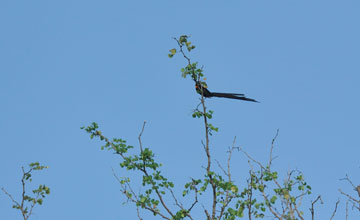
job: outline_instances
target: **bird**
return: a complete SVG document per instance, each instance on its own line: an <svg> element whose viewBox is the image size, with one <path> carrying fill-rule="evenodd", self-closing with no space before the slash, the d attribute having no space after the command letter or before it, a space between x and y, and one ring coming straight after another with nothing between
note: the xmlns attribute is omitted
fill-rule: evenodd
<svg viewBox="0 0 360 220"><path fill-rule="evenodd" d="M200 82L196 82L195 85L196 90L201 96L201 93L204 97L208 98L215 97L225 98L242 100L246 101L257 102L259 102L254 99L248 98L243 94L233 93L223 93L211 92L206 88Z"/></svg>
<svg viewBox="0 0 360 220"><path fill-rule="evenodd" d="M358 193L358 194L360 198L360 185L358 185L355 189Z"/></svg>

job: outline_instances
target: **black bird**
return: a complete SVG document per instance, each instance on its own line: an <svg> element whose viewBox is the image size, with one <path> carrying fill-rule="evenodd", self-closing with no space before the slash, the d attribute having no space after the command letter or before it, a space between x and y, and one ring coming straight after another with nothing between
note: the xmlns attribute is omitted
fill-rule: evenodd
<svg viewBox="0 0 360 220"><path fill-rule="evenodd" d="M255 100L250 98L246 98L244 94L230 93L221 93L211 92L206 88L199 83L197 82L195 85L196 91L200 94L204 93L203 94L203 96L207 98L216 97L226 98L235 99L241 100L255 102L259 102Z"/></svg>

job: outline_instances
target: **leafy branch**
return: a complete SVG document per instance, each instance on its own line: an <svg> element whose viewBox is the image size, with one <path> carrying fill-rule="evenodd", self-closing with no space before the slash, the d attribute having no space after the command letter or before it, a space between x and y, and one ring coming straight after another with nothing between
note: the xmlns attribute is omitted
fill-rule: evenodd
<svg viewBox="0 0 360 220"><path fill-rule="evenodd" d="M174 188L174 184L162 175L160 168L161 164L155 162L155 157L152 151L148 148L143 147L141 139L146 123L144 122L143 126L138 138L140 151L139 154L129 155L129 151L134 147L130 145L127 145L125 140L116 138L110 140L101 133L97 124L95 122L87 127L82 127L90 136L92 138L96 137L105 142L101 149L105 149L112 150L122 158L120 165L121 168L136 171L142 174L142 186L146 188L144 193L135 193L131 186L131 181L129 177L124 177L120 178L115 175L121 186L121 191L126 197L128 201L136 204L137 208L141 208L152 212L154 216L158 215L165 219L180 219L187 217L193 219L189 213L190 208L188 209L182 208L176 212L172 211L170 207L167 203L164 197L167 191L172 193L172 188ZM141 219L140 215L138 214L139 219ZM173 197L176 202L176 197Z"/></svg>
<svg viewBox="0 0 360 220"><path fill-rule="evenodd" d="M121 191L128 201L135 204L137 208L138 219L142 220L139 209L150 211L155 216L159 216L163 219L172 220L178 220L187 218L193 220L192 211L200 202L203 194L207 193L211 195L210 207L202 206L207 220L232 220L243 217L246 213L249 220L260 218L269 217L281 220L304 220L304 213L300 208L304 197L311 194L311 186L307 184L301 171L295 170L289 171L283 181L279 181L278 172L274 170L272 165L275 158L273 154L274 144L278 136L278 131L271 144L268 162L264 164L255 159L240 147L235 147L235 138L232 146L228 152L228 158L226 166L213 159L211 152L210 136L219 129L210 122L215 112L207 109L203 88L207 88L203 68L199 68L197 62L192 62L188 54L196 47L189 40L190 36L184 35L174 39L179 47L169 50L168 57L173 58L177 53L183 56L187 63L185 67L181 69L181 75L185 78L189 76L195 83L197 92L201 95L200 102L193 111L192 117L201 119L204 126L204 138L201 142L206 156L205 175L200 179L192 178L185 186L182 194L183 198L193 193L193 199L189 200L187 206L183 205L174 192L174 184L165 177L160 170L161 164L156 162L154 154L149 148L143 148L141 137L144 131L145 121L138 138L139 146L139 153L132 153L133 146L126 144L125 140L117 138L111 140L104 136L95 122L87 127L81 127L89 134L91 139L95 137L106 143L100 149L108 149L121 157L120 167L125 169L134 171L142 176L142 185L144 192L135 193L134 184L129 177L119 177L114 173L115 177L121 186ZM232 178L230 163L234 150L242 151L246 156L250 165L249 176L246 180L246 186L241 189ZM314 204L322 198L318 197L312 204L310 211L314 220ZM222 172L217 172L213 165L214 160ZM333 219L336 212L338 203L336 203L335 209L330 219Z"/></svg>
<svg viewBox="0 0 360 220"><path fill-rule="evenodd" d="M46 196L50 194L50 188L45 185L39 185L37 189L32 190L33 196L30 196L26 194L26 183L32 181L32 173L33 171L42 170L48 168L47 166L43 166L38 162L34 162L36 163L30 163L29 166L29 170L25 171L24 167L22 167L22 169L23 175L21 180L22 186L22 195L21 202L16 201L11 194L7 192L3 187L2 191L10 198L14 205L13 204L12 208L20 210L24 220L28 220L32 214L33 213L33 209L37 204L41 205L43 204L43 200Z"/></svg>

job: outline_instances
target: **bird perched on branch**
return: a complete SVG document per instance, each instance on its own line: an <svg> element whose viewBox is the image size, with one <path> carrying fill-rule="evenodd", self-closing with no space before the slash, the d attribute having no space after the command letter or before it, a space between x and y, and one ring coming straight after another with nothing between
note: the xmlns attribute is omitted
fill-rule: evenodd
<svg viewBox="0 0 360 220"><path fill-rule="evenodd" d="M244 94L232 93L223 93L211 92L202 84L198 82L196 82L195 86L196 90L200 95L203 94L203 96L207 98L216 97L226 98L233 99L244 100L244 101L259 102L255 100L250 98L245 97L245 95Z"/></svg>

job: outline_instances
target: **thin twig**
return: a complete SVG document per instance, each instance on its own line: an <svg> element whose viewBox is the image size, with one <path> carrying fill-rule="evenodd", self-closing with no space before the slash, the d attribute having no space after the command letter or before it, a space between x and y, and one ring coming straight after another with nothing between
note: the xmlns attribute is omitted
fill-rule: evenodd
<svg viewBox="0 0 360 220"><path fill-rule="evenodd" d="M359 204L360 204L360 200L358 200L346 193L345 193L340 189L339 188L339 192L344 195L346 196L351 200Z"/></svg>
<svg viewBox="0 0 360 220"><path fill-rule="evenodd" d="M270 202L267 195L266 196L265 191L260 192L262 193L262 195L267 203L269 204L268 207L270 211L274 216L276 218L280 220L281 220L284 218L282 217L283 215L280 216L280 213L275 209L277 208L272 209L274 208L270 205Z"/></svg>
<svg viewBox="0 0 360 220"><path fill-rule="evenodd" d="M314 206L316 202L320 200L322 202L320 194L312 203L311 201L311 206L310 210L311 214L311 219L314 220L315 216L315 211Z"/></svg>
<svg viewBox="0 0 360 220"><path fill-rule="evenodd" d="M146 124L146 121L144 121L143 124L142 129L138 137L140 149L142 153L143 151L142 142L141 141L141 137L144 131L144 128Z"/></svg>
<svg viewBox="0 0 360 220"><path fill-rule="evenodd" d="M20 204L16 201L14 199L11 194L10 194L3 188L1 188L2 190L12 201L14 203L18 206L20 206Z"/></svg>
<svg viewBox="0 0 360 220"><path fill-rule="evenodd" d="M272 162L276 157L274 159L272 155L274 147L274 144L277 138L279 133L279 129L278 128L275 136L272 140L270 152L270 157L268 166L269 168L270 169Z"/></svg>
<svg viewBox="0 0 360 220"><path fill-rule="evenodd" d="M339 202L340 203L339 199L336 203L335 208L330 219L331 220L333 219L336 213Z"/></svg>
<svg viewBox="0 0 360 220"><path fill-rule="evenodd" d="M219 168L223 171L224 175L228 176L228 174L227 173L218 160L215 159L216 162Z"/></svg>
<svg viewBox="0 0 360 220"><path fill-rule="evenodd" d="M179 207L180 209L184 209L183 206L183 204L176 199L178 198L176 198L174 193L171 188L168 188L168 189L170 192L175 202L175 205Z"/></svg>
<svg viewBox="0 0 360 220"><path fill-rule="evenodd" d="M227 164L227 173L225 170L220 164L217 160L217 162L220 168L222 169L226 176L228 176L228 182L230 183L232 182L231 175L230 164L233 150L238 148L235 147L236 137L234 137L233 143L231 148L230 148L228 152L229 154ZM226 191L226 195L225 200L222 207L221 208L220 213L218 217L218 219L221 219L227 206L228 206L234 197L235 196L230 193L231 189Z"/></svg>
<svg viewBox="0 0 360 220"><path fill-rule="evenodd" d="M30 210L27 217L31 216L32 214L33 209L36 204L37 203L33 202L30 208ZM35 198L35 201L37 201L39 197L39 194L37 194Z"/></svg>
<svg viewBox="0 0 360 220"><path fill-rule="evenodd" d="M136 205L137 215L139 219L139 220L143 220L140 215L139 207L137 206Z"/></svg>
<svg viewBox="0 0 360 220"><path fill-rule="evenodd" d="M356 187L350 179L348 175L346 173L345 178L342 178L340 179L341 181L344 180L348 181L352 186L355 190Z"/></svg>
<svg viewBox="0 0 360 220"><path fill-rule="evenodd" d="M194 194L195 198L195 200L194 201L188 210L188 212L190 212L194 206L198 203L198 195L197 197L198 193L198 190L195 184L195 180L193 179L192 178L193 184L193 185L195 193L194 192L195 196Z"/></svg>
<svg viewBox="0 0 360 220"><path fill-rule="evenodd" d="M231 175L230 164L232 156L232 153L234 149L236 149L235 145L236 141L236 137L235 135L233 142L232 148L229 150L229 154L227 163L228 175L227 175L229 179L229 182L231 182Z"/></svg>
<svg viewBox="0 0 360 220"><path fill-rule="evenodd" d="M239 146L239 150L244 153L247 157L248 159L257 164L264 170L266 170L266 168L258 161L253 158L244 150L240 147Z"/></svg>

